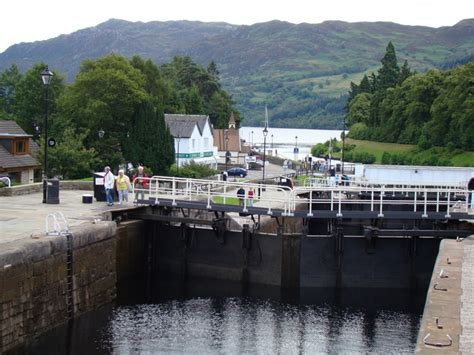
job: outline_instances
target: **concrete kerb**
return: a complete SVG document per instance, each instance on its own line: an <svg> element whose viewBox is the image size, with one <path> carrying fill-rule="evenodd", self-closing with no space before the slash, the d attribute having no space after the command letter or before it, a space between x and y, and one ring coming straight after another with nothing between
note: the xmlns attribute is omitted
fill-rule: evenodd
<svg viewBox="0 0 474 355"><path fill-rule="evenodd" d="M425 306L418 336L416 353L422 353L431 354L436 352L449 353L458 353L460 344L459 340L462 333L461 314L461 309L462 305L461 300L462 290L461 285L463 258L463 245L453 240L445 240L441 241L439 252L433 272L425 304Z"/></svg>
<svg viewBox="0 0 474 355"><path fill-rule="evenodd" d="M29 194L34 193L38 193L42 191L43 187L43 182L38 183L19 185L10 187L6 187L0 188L0 196L16 196ZM62 180L60 183L60 190L82 190L89 191L93 190L93 182L89 181L77 181Z"/></svg>
<svg viewBox="0 0 474 355"><path fill-rule="evenodd" d="M23 264L27 264L45 259L53 255L60 253L65 252L67 248L65 236L50 236L43 235L33 238L24 238L3 244L0 253L0 270ZM115 222L106 221L103 221L92 224L85 223L79 226L73 227L70 231L73 237L73 249L79 249L83 247L112 237L116 235L117 226Z"/></svg>

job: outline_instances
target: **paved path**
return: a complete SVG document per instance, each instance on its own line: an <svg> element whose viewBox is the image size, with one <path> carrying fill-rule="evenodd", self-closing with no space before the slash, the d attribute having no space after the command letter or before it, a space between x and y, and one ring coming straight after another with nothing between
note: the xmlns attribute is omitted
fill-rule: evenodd
<svg viewBox="0 0 474 355"><path fill-rule="evenodd" d="M440 250L434 268L418 336L416 354L454 354L458 353L469 354L474 354L474 235L462 240L443 240L440 245Z"/></svg>
<svg viewBox="0 0 474 355"><path fill-rule="evenodd" d="M474 236L463 240L464 252L464 257L462 269L462 279L461 286L462 290L461 301L462 304L461 309L461 318L462 332L460 336L460 351L464 354L474 354Z"/></svg>
<svg viewBox="0 0 474 355"><path fill-rule="evenodd" d="M108 210L122 208L116 204L112 207L107 207L105 202L97 202L94 200L92 204L82 204L82 194L92 193L87 191L77 191L65 190L60 192L60 204L42 204L42 193L36 193L25 195L9 197L0 196L0 244L45 233L45 219L48 214L59 211L63 213L68 222L70 227L78 225L86 221L91 221L102 218L102 213ZM128 207L132 207L131 202Z"/></svg>

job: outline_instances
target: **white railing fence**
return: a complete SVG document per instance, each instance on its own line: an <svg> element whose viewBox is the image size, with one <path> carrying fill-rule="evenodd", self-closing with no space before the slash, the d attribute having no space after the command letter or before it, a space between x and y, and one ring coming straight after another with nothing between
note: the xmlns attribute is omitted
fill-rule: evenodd
<svg viewBox="0 0 474 355"><path fill-rule="evenodd" d="M316 205L326 205L325 210L334 211L336 215L342 217L345 207L352 205L366 205L368 211L377 212L379 217L383 217L388 206L406 206L414 212L421 212L423 217L427 217L430 212L444 212L448 218L451 212L469 212L473 199L473 192L459 186L441 186L435 187L386 185L354 183L347 186L340 184L320 180L321 184L317 183L308 186L291 189L285 186L225 181L159 176L154 176L149 178L141 178L145 183L143 188L136 188L136 178L132 183L135 195L142 193L146 194L146 200L152 200L155 204L160 205L160 199L167 199L172 201L172 205L177 205L177 201L197 201L206 203L207 208L211 208L213 204L236 205L242 207L242 212L248 212L248 208L253 206L267 208L267 213L271 215L273 209L282 209L284 215L292 216L296 210L307 210L307 216L313 216ZM238 196L237 191L242 187L245 191L245 196ZM251 189L255 192L253 198L249 198L248 193Z"/></svg>

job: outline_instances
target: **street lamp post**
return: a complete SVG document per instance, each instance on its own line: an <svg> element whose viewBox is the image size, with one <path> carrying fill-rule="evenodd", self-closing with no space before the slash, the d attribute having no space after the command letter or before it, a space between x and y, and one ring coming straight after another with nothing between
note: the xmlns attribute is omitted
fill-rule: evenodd
<svg viewBox="0 0 474 355"><path fill-rule="evenodd" d="M180 141L181 137L179 133L177 136L177 176L179 176L179 166L180 150Z"/></svg>
<svg viewBox="0 0 474 355"><path fill-rule="evenodd" d="M48 65L41 73L41 77L44 85L45 111L43 130L44 140L44 155L43 178L43 203L47 203L47 189L48 167L47 155L48 143L48 89L51 82L54 74L48 69Z"/></svg>
<svg viewBox="0 0 474 355"><path fill-rule="evenodd" d="M344 157L345 139L345 133L346 127L345 114L343 117L343 124L342 141L342 145L341 162L341 166L342 170L341 172L343 176L344 174Z"/></svg>
<svg viewBox="0 0 474 355"><path fill-rule="evenodd" d="M229 170L228 169L228 162L229 158L228 145L229 138L228 137L228 131L227 129L223 132L225 132L225 171Z"/></svg>
<svg viewBox="0 0 474 355"><path fill-rule="evenodd" d="M252 129L251 134L251 146L253 149L253 136L254 132Z"/></svg>
<svg viewBox="0 0 474 355"><path fill-rule="evenodd" d="M263 132L264 140L264 144L263 149L264 147L263 156L263 167L262 172L263 170L262 177L262 183L264 183L265 179L265 172L266 154L266 139L268 132L267 126L265 125Z"/></svg>
<svg viewBox="0 0 474 355"><path fill-rule="evenodd" d="M298 155L299 151L298 146L298 136L295 136L295 148L294 150L295 160L298 160Z"/></svg>
<svg viewBox="0 0 474 355"><path fill-rule="evenodd" d="M271 147L273 153L273 139L274 135L272 133L271 138Z"/></svg>

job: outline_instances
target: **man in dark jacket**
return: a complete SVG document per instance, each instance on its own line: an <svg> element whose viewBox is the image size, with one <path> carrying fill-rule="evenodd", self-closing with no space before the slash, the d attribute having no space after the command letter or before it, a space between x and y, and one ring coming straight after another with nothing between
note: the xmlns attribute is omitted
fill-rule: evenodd
<svg viewBox="0 0 474 355"><path fill-rule="evenodd" d="M244 206L245 193L245 189L242 187L240 187L237 192L237 196L239 201L239 206Z"/></svg>

